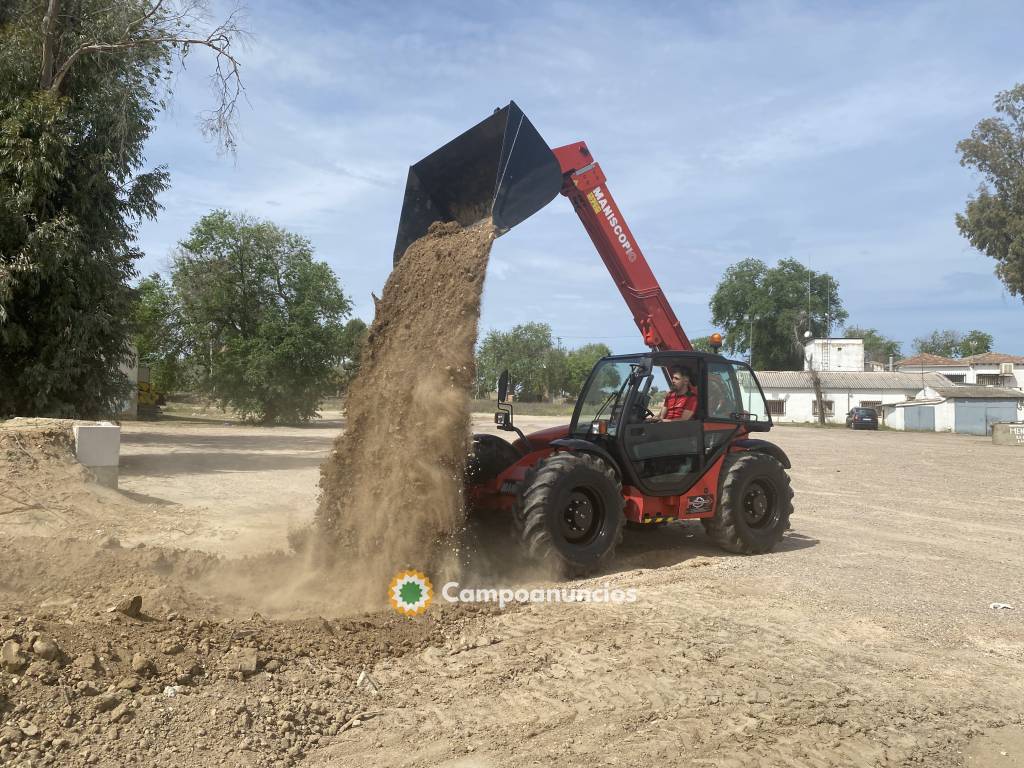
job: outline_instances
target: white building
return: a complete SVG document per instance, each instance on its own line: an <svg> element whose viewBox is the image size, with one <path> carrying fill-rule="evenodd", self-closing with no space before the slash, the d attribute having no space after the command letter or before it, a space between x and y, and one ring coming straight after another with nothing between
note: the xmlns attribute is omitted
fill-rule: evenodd
<svg viewBox="0 0 1024 768"><path fill-rule="evenodd" d="M929 354L922 354L898 361L895 365L896 370L901 372L940 373L955 384L982 385L1024 389L1024 357L999 353L990 352L961 358L950 358Z"/></svg>
<svg viewBox="0 0 1024 768"><path fill-rule="evenodd" d="M850 410L855 407L872 407L884 418L883 405L900 403L914 397L926 387L948 387L951 383L938 373L922 373L881 372L858 370L854 371L822 371L818 374L821 382L826 422L843 424ZM769 412L774 422L817 422L817 405L811 371L764 371L756 373L766 398Z"/></svg>
<svg viewBox="0 0 1024 768"><path fill-rule="evenodd" d="M865 371L865 365L864 344L862 339L845 339L828 338L824 339L814 339L806 344L804 350L804 370L832 371Z"/></svg>
<svg viewBox="0 0 1024 768"><path fill-rule="evenodd" d="M1024 392L1018 389L979 385L946 384L926 387L912 400L882 407L886 425L898 430L949 432L983 435L991 434L992 423L1011 423L1024 420Z"/></svg>

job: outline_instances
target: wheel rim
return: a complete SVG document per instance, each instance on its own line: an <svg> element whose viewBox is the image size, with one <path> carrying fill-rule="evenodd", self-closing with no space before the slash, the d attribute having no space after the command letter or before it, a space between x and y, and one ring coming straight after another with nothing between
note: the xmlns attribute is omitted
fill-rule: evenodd
<svg viewBox="0 0 1024 768"><path fill-rule="evenodd" d="M743 511L746 524L752 529L762 529L772 527L778 516L777 494L774 484L766 479L759 479L751 482L746 491L743 498Z"/></svg>
<svg viewBox="0 0 1024 768"><path fill-rule="evenodd" d="M561 533L565 541L571 544L583 544L594 538L601 527L604 515L603 508L596 498L585 489L574 489L570 494L567 502L559 518Z"/></svg>

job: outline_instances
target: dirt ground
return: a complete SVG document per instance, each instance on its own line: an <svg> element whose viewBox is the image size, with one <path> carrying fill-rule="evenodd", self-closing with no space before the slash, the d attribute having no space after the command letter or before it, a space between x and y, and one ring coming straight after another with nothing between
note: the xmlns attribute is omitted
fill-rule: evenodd
<svg viewBox="0 0 1024 768"><path fill-rule="evenodd" d="M277 618L246 598L245 579L265 586L283 561L287 532L313 520L319 465L343 423L332 413L324 424L298 430L180 422L124 425L120 493L100 496L80 517L73 508L23 510L0 516L0 644L7 640L0 679L0 765L491 766L551 765L796 766L1024 766L1024 451L968 436L779 427L770 434L791 456L796 513L779 551L759 557L728 556L708 546L699 524L628 533L613 571L580 584L636 590L637 602L524 605L505 609L437 603L415 620L384 612L354 615L322 605L316 614ZM463 587L495 585L500 577L486 568L463 575ZM131 594L144 598L137 618L109 608ZM560 422L559 418L517 418L526 430ZM509 567L510 587L523 583L525 570Z"/></svg>
<svg viewBox="0 0 1024 768"><path fill-rule="evenodd" d="M123 531L121 540L132 543L166 544L230 556L259 554L285 548L287 531L310 524L317 507L319 468L343 425L340 412L325 412L322 419L307 427L264 428L228 422L136 422L123 424L119 489L158 511L168 505L177 505L169 520L155 529L136 528Z"/></svg>

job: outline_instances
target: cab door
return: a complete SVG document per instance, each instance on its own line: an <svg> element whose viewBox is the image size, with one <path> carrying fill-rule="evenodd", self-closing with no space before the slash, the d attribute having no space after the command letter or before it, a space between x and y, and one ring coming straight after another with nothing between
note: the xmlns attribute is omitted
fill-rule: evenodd
<svg viewBox="0 0 1024 768"><path fill-rule="evenodd" d="M661 359L640 384L633 397L629 421L622 430L621 452L633 475L636 486L649 495L677 495L690 488L704 471L704 426L701 416L703 412L703 364L697 358L681 358L677 361ZM699 406L694 418L687 420L648 422L643 420L643 410L652 399L651 388L657 386L660 391L668 391L668 369L674 365L679 365L691 371L691 381L696 383ZM660 406L656 404L650 407L656 413Z"/></svg>
<svg viewBox="0 0 1024 768"><path fill-rule="evenodd" d="M739 429L744 420L743 395L733 365L727 362L707 361L705 368L704 455L705 465L711 465Z"/></svg>

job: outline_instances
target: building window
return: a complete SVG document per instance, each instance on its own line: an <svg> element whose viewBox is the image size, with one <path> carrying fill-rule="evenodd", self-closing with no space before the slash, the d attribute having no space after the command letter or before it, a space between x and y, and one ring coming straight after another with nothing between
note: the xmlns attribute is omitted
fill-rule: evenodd
<svg viewBox="0 0 1024 768"><path fill-rule="evenodd" d="M773 416L781 416L785 415L785 408L786 400L767 400L768 413Z"/></svg>
<svg viewBox="0 0 1024 768"><path fill-rule="evenodd" d="M832 416L834 413L834 403L830 400L823 400L822 403L824 410L825 416ZM818 403L817 399L812 399L812 416L818 416Z"/></svg>
<svg viewBox="0 0 1024 768"><path fill-rule="evenodd" d="M870 408L875 410L876 414L881 412L882 401L860 401L859 406L865 408Z"/></svg>
<svg viewBox="0 0 1024 768"><path fill-rule="evenodd" d="M977 385L998 385L1002 383L1002 378L1000 374L985 374L979 373L977 376Z"/></svg>
<svg viewBox="0 0 1024 768"><path fill-rule="evenodd" d="M965 374L942 374L949 380L954 383L961 384L965 384Z"/></svg>

